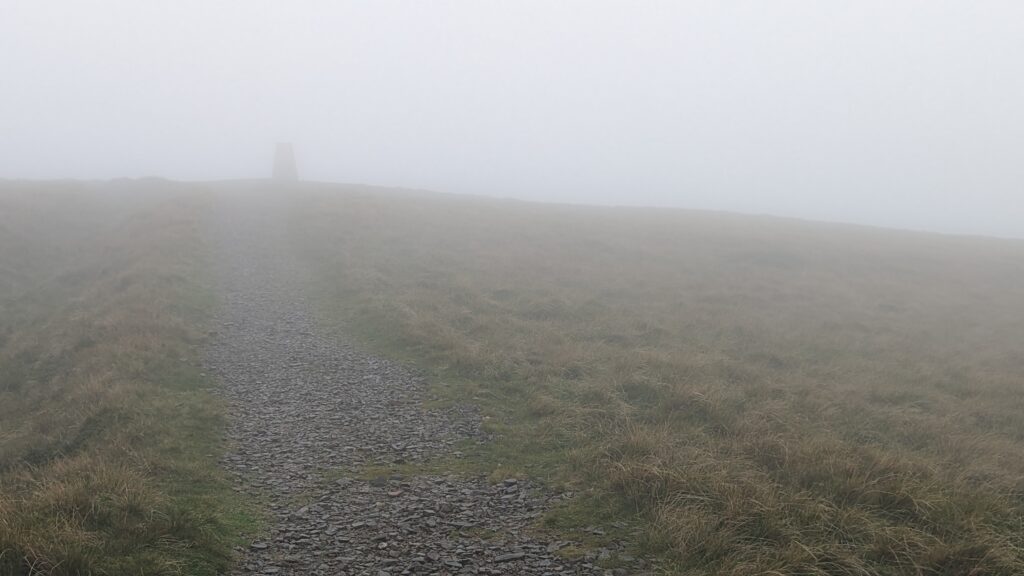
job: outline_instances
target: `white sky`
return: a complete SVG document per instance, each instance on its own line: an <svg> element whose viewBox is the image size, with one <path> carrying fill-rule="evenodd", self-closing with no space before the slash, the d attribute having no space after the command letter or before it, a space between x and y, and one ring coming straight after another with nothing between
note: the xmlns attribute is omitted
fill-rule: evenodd
<svg viewBox="0 0 1024 576"><path fill-rule="evenodd" d="M483 0L0 0L0 178L101 178L158 175L182 180L267 176L274 141L294 141L302 175L309 179L394 185L551 201L680 206L766 213L900 227L1024 237L1024 2L972 0L573 1Z"/></svg>

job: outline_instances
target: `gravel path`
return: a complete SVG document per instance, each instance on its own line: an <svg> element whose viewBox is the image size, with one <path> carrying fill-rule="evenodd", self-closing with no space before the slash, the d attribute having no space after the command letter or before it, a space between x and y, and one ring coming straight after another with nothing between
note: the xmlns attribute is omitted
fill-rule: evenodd
<svg viewBox="0 0 1024 576"><path fill-rule="evenodd" d="M426 411L422 404L430 396L425 382L401 367L319 333L303 293L303 271L289 258L279 199L226 200L213 229L224 304L215 323L218 327L207 355L209 367L218 376L230 408L229 434L233 447L223 464L237 476L239 489L254 494L270 508L272 520L268 537L240 551L237 574L399 575L404 574L612 574L583 559L566 560L557 551L570 543L538 540L527 529L545 509L564 496L547 493L529 481L510 479L495 485L483 480L452 476L397 477L362 480L359 473L365 466L417 461L451 452L455 443L469 439L485 441L472 405Z"/></svg>

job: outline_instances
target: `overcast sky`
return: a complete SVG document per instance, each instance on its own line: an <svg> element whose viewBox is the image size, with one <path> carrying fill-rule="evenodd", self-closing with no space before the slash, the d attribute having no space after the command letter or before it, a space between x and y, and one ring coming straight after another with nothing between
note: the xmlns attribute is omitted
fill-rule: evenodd
<svg viewBox="0 0 1024 576"><path fill-rule="evenodd" d="M679 206L782 215L932 230L1024 237L1024 1L880 1L428 0L0 0L0 178L101 178L157 175L178 179L214 179L267 176L275 141L294 142L303 178L392 185L550 201Z"/></svg>

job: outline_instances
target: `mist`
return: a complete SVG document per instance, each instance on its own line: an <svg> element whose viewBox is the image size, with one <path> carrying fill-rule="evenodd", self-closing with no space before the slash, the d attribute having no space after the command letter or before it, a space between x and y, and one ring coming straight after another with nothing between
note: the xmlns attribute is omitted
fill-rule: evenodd
<svg viewBox="0 0 1024 576"><path fill-rule="evenodd" d="M1024 5L1014 2L815 2L532 1L336 2L308 0L137 3L125 0L5 1L0 13L0 178L37 179L159 176L190 181L268 177L274 142L293 142L303 179L370 183L551 202L667 206L757 213L956 233L1024 237L1023 164L1024 38Z"/></svg>

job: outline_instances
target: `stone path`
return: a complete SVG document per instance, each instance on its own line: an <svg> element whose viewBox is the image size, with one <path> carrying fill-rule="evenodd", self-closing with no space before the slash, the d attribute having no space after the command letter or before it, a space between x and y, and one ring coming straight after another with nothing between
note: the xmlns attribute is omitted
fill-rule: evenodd
<svg viewBox="0 0 1024 576"><path fill-rule="evenodd" d="M230 409L229 435L234 447L223 463L238 478L239 489L253 494L268 505L273 519L268 537L241 550L236 574L392 575L405 574L612 574L584 559L566 560L557 551L570 543L539 540L527 529L544 510L565 496L547 493L531 482L512 479L494 485L484 480L452 476L390 477L369 481L358 479L364 466L411 462L450 453L456 443L468 439L484 442L479 417L471 405L428 411L422 406L429 393L425 381L395 364L320 334L303 295L303 271L290 259L283 222L283 199L226 198L211 231L217 255L224 304L215 323L218 327L207 355L208 366L219 378Z"/></svg>

